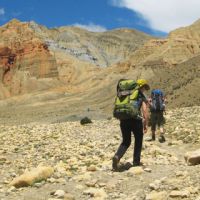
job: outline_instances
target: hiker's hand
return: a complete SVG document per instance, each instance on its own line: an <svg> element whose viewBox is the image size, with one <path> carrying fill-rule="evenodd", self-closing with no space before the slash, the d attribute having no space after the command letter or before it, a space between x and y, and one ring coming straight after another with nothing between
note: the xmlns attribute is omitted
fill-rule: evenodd
<svg viewBox="0 0 200 200"><path fill-rule="evenodd" d="M147 131L147 121L144 117L143 119L143 132L146 133Z"/></svg>
<svg viewBox="0 0 200 200"><path fill-rule="evenodd" d="M147 127L148 126L144 125L143 130L144 133L147 133Z"/></svg>

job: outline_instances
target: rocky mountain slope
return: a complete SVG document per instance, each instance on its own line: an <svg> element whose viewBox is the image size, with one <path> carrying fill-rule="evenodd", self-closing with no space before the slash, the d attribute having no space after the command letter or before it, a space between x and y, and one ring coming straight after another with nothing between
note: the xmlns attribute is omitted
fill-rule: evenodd
<svg viewBox="0 0 200 200"><path fill-rule="evenodd" d="M92 88L99 93L98 98L106 97L104 101L108 100L110 95L112 100L115 93L115 87L116 83L119 78L133 78L135 79L143 77L149 80L149 81L153 89L159 87L164 90L168 97L170 107L179 107L195 105L199 105L200 94L198 92L200 80L200 65L199 61L200 51L200 23L199 20L190 26L178 29L171 32L167 38L161 39L150 39L142 46L132 53L125 62L123 60L115 64L113 64L95 76L100 80L100 86ZM92 91L90 97L94 96ZM96 97L95 101L99 101ZM103 106L107 108L107 105Z"/></svg>
<svg viewBox="0 0 200 200"><path fill-rule="evenodd" d="M153 38L139 31L128 29L118 29L110 31L100 33L94 32L90 32L86 30L76 27L62 27L58 28L48 29L33 22L29 22L29 26L35 34L43 40L48 46L50 50L58 52L62 52L70 55L76 58L93 64L102 67L106 67L112 64L123 60L133 53L137 49L145 43L148 39Z"/></svg>
<svg viewBox="0 0 200 200"><path fill-rule="evenodd" d="M170 106L174 107L178 106L182 106L199 105L200 94L197 91L199 90L200 76L200 65L199 61L200 51L200 22L199 20L190 26L181 28L173 31L169 34L167 38L161 39L152 39L146 42L142 47L137 50L131 55L127 61L119 63L120 68L128 68L127 73L132 73L133 69L138 69L140 72L140 77L145 77L150 81L152 88L162 88L166 93L170 101Z"/></svg>
<svg viewBox="0 0 200 200"><path fill-rule="evenodd" d="M51 114L57 116L59 121L67 116L76 119L83 115L87 114L99 118L112 115L112 109L115 93L117 81L121 78L129 78L133 79L142 78L148 79L152 88L160 88L164 90L168 99L168 107L179 107L195 105L199 105L200 96L198 91L200 80L200 53L200 39L199 35L200 25L199 21L187 27L181 28L171 32L168 37L161 39L156 39L135 30L122 29L110 31L102 33L94 33L74 27L64 27L48 29L33 22L26 23L13 20L0 28L0 54L1 58L0 65L0 72L2 79L0 83L0 105L5 119L9 118L13 109L20 111L22 109L28 114L33 117L32 108L39 115L48 117Z"/></svg>
<svg viewBox="0 0 200 200"><path fill-rule="evenodd" d="M134 30L123 29L115 30L103 33L94 33L74 27L63 27L51 29L48 29L33 22L21 22L14 19L0 28L0 54L1 58L0 67L0 73L1 79L0 86L1 90L0 95L1 99L12 96L52 88L76 81L76 80L87 79L87 73L91 77L93 74L92 70L96 70L99 66L104 67L117 62L126 58L146 41L152 37Z"/></svg>
<svg viewBox="0 0 200 200"><path fill-rule="evenodd" d="M54 86L59 85L57 80L58 75L58 71L56 65L56 60L51 54L46 44L37 37L34 34L28 27L29 25L26 23L21 23L18 21L14 20L9 23L5 25L0 28L0 58L1 56L0 65L0 74L1 78L0 85L1 90L0 94L0 98L10 97L11 96L25 93L36 90L47 89L49 85ZM49 77L57 79L54 80L45 79Z"/></svg>
<svg viewBox="0 0 200 200"><path fill-rule="evenodd" d="M200 21L196 21L195 23L190 26L186 27L180 28L169 33L168 37L163 39L153 39L148 41L142 48L138 49L138 51L134 52L130 59L131 59L134 64L141 65L151 65L151 61L156 61L164 64L170 66L176 66L176 65L185 61L195 56L199 55L200 51Z"/></svg>

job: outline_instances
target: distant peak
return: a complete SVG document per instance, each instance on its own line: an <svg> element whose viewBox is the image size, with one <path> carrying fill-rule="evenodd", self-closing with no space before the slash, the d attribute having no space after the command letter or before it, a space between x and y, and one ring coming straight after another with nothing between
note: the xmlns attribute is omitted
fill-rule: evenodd
<svg viewBox="0 0 200 200"><path fill-rule="evenodd" d="M14 18L14 19L11 20L2 26L9 27L16 27L21 25L24 24L24 23L19 20Z"/></svg>
<svg viewBox="0 0 200 200"><path fill-rule="evenodd" d="M38 25L35 21L31 20L29 23L29 24Z"/></svg>
<svg viewBox="0 0 200 200"><path fill-rule="evenodd" d="M7 23L8 24L18 24L22 22L18 20L19 19L14 18Z"/></svg>
<svg viewBox="0 0 200 200"><path fill-rule="evenodd" d="M200 19L199 19L193 23L195 24L193 25L200 25Z"/></svg>

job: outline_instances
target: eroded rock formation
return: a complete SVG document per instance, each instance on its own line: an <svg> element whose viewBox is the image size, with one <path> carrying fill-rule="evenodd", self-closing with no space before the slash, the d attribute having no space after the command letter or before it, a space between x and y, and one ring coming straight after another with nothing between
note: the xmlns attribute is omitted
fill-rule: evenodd
<svg viewBox="0 0 200 200"><path fill-rule="evenodd" d="M75 94L82 93L81 97L86 96L91 102L100 103L105 110L111 110L110 101L114 99L116 82L121 78L129 78L136 79L141 77L149 80L153 88L158 86L165 90L170 99L170 103L176 106L188 106L189 104L196 105L199 101L199 95L194 95L198 87L199 81L200 27L199 20L192 25L187 27L181 28L171 32L168 37L156 39L135 30L121 29L99 33L94 33L75 27L64 27L49 29L34 22L23 23L16 20L13 20L0 28L0 75L1 79L0 84L0 99L12 96L34 92L53 90L62 93L66 93L70 94L74 97L82 102L82 98L77 98ZM189 97L181 100L186 91ZM189 101L190 96L193 100Z"/></svg>
<svg viewBox="0 0 200 200"><path fill-rule="evenodd" d="M153 61L161 61L171 66L176 65L183 62L196 56L200 53L200 22L198 21L196 22L190 26L182 28L176 30L171 32L167 38L161 39L152 39L145 43L143 47L134 52L130 58L130 59L134 63L138 65L144 65L155 66L150 63Z"/></svg>
<svg viewBox="0 0 200 200"><path fill-rule="evenodd" d="M0 84L1 90L0 95L0 99L11 96L55 87L63 84L67 84L66 88L69 89L72 85L92 77L98 67L105 67L113 63L115 63L126 58L146 41L152 37L134 30L121 29L103 33L94 33L74 27L63 27L51 29L48 29L33 22L24 23L14 19L13 20L1 27L0 28L0 75L1 79ZM79 91L84 89L81 85ZM44 78L49 78L50 80L44 80Z"/></svg>
<svg viewBox="0 0 200 200"><path fill-rule="evenodd" d="M10 94L20 94L24 87L32 83L27 81L32 78L34 79L50 77L58 77L58 72L55 58L50 52L46 44L34 35L33 31L29 28L27 23L22 23L16 20L14 20L9 23L5 25L0 28L0 58L0 75L2 84L6 87ZM33 85L29 87L34 87Z"/></svg>

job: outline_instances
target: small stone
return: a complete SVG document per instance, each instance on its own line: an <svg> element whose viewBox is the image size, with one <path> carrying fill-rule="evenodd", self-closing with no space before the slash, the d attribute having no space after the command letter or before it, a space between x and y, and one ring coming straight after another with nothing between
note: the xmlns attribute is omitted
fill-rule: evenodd
<svg viewBox="0 0 200 200"><path fill-rule="evenodd" d="M0 165L2 165L7 161L6 157L0 157Z"/></svg>
<svg viewBox="0 0 200 200"><path fill-rule="evenodd" d="M43 181L41 182L35 183L34 186L38 188L45 184L45 182Z"/></svg>
<svg viewBox="0 0 200 200"><path fill-rule="evenodd" d="M97 170L96 166L92 165L87 168L88 171L93 171L91 172L97 171Z"/></svg>
<svg viewBox="0 0 200 200"><path fill-rule="evenodd" d="M91 197L93 197L98 198L96 197L103 199L101 200L106 199L107 195L105 191L101 188L102 189L90 188L89 189L84 191L83 194L88 195Z"/></svg>
<svg viewBox="0 0 200 200"><path fill-rule="evenodd" d="M65 194L65 191L61 190L56 190L54 194L54 196L56 196L58 198L64 198Z"/></svg>
<svg viewBox="0 0 200 200"><path fill-rule="evenodd" d="M143 173L145 171L141 168L143 167L133 167L129 169L127 173L128 177L130 175L139 175Z"/></svg>
<svg viewBox="0 0 200 200"><path fill-rule="evenodd" d="M68 193L67 192L64 196L64 200L75 200L75 198L72 194Z"/></svg>
<svg viewBox="0 0 200 200"><path fill-rule="evenodd" d="M158 190L159 189L161 185L161 181L159 180L155 180L154 182L149 184L149 188L153 190Z"/></svg>
<svg viewBox="0 0 200 200"><path fill-rule="evenodd" d="M13 172L13 174L12 172L10 176L14 178L15 177L17 176L16 173Z"/></svg>
<svg viewBox="0 0 200 200"><path fill-rule="evenodd" d="M56 181L56 179L52 177L46 180L51 183L55 183Z"/></svg>
<svg viewBox="0 0 200 200"><path fill-rule="evenodd" d="M187 152L184 156L185 159L188 165L195 165L200 164L200 149L198 149L198 150L190 152Z"/></svg>
<svg viewBox="0 0 200 200"><path fill-rule="evenodd" d="M74 187L81 190L85 187L83 185L77 185Z"/></svg>
<svg viewBox="0 0 200 200"><path fill-rule="evenodd" d="M106 185L106 183L100 182L98 183L99 187L105 187Z"/></svg>
<svg viewBox="0 0 200 200"><path fill-rule="evenodd" d="M169 195L170 197L175 198L177 197L182 198L189 197L190 196L190 192L185 190L186 191L179 191L176 190L172 191Z"/></svg>
<svg viewBox="0 0 200 200"><path fill-rule="evenodd" d="M165 192L158 192L154 191L149 194L147 194L145 200L167 200L167 192L163 191Z"/></svg>
<svg viewBox="0 0 200 200"><path fill-rule="evenodd" d="M85 183L86 186L91 187L95 187L95 186L97 182L97 180L91 180L93 181L89 181Z"/></svg>
<svg viewBox="0 0 200 200"><path fill-rule="evenodd" d="M13 186L11 186L8 191L9 192L15 192L16 190L17 189Z"/></svg>
<svg viewBox="0 0 200 200"><path fill-rule="evenodd" d="M144 168L145 173L146 172L150 172L148 173L152 172L152 169L148 168Z"/></svg>
<svg viewBox="0 0 200 200"><path fill-rule="evenodd" d="M176 173L176 177L178 177L187 176L188 172L186 171L177 171Z"/></svg>

